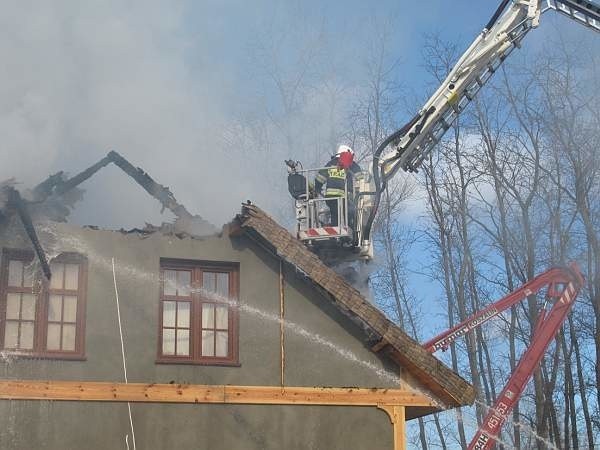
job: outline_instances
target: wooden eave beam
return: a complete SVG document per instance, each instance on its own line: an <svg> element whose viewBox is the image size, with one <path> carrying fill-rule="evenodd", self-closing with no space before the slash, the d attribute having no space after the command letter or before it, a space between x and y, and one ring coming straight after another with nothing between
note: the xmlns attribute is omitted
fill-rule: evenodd
<svg viewBox="0 0 600 450"><path fill-rule="evenodd" d="M380 352L381 350L389 344L385 339L381 339L375 344L371 347L371 350L376 353Z"/></svg>
<svg viewBox="0 0 600 450"><path fill-rule="evenodd" d="M242 404L253 404L367 406L397 405L404 406L435 406L434 402L425 395L401 389L338 388L328 387L283 387L175 384L115 383L105 382L57 381L27 380L1 380L0 385L0 399L15 400L53 400L76 401L139 402Z"/></svg>

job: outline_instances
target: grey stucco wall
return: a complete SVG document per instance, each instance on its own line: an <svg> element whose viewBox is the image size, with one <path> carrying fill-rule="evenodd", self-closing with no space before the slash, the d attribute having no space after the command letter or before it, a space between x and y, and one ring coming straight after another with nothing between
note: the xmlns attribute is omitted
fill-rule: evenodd
<svg viewBox="0 0 600 450"><path fill-rule="evenodd" d="M279 315L279 261L245 237L230 239L227 235L202 239L182 239L157 233L143 238L135 234L83 229L68 224L48 224L39 231L45 246L53 252L75 251L88 257L88 282L86 314L85 361L65 361L7 358L2 363L2 376L6 378L122 381L123 377L111 263L113 257L115 261L130 382L169 382L206 384L279 385L280 375L279 322L269 319ZM392 429L386 414L373 408L326 407L133 404L132 408L138 449L184 448L238 449L389 449L392 445ZM240 367L157 364L159 272L160 257L215 261L239 262L240 266L240 302L248 306L240 310L239 339ZM360 338L360 330L315 290L288 269L284 273L286 318L291 324L286 330L286 384L292 386L342 386L387 387L397 386L391 375L399 369L387 365L364 346ZM6 426L0 428L0 448L94 448L125 448L124 436L128 433L127 405L68 402L5 402L0 402L0 414ZM17 223L0 230L0 247L30 248Z"/></svg>

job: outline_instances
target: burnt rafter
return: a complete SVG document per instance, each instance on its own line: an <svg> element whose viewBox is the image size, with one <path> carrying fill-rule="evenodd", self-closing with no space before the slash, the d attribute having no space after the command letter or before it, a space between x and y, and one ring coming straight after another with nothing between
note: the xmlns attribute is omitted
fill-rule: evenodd
<svg viewBox="0 0 600 450"><path fill-rule="evenodd" d="M50 267L45 253L39 241L30 215L26 203L22 198L19 192L13 186L4 186L3 190L6 197L6 209L9 211L14 210L18 215L22 223L26 233L30 240L33 246L45 277L49 280L51 277Z"/></svg>
<svg viewBox="0 0 600 450"><path fill-rule="evenodd" d="M110 151L106 156L96 163L78 174L64 181L63 172L52 175L33 189L36 201L43 201L54 195L62 195L73 189L91 177L101 169L112 163L118 167L137 182L143 189L160 202L163 207L169 209L178 219L193 219L194 217L184 206L177 202L173 194L169 188L158 183L143 170L139 167L135 167L126 159L116 151Z"/></svg>
<svg viewBox="0 0 600 450"><path fill-rule="evenodd" d="M46 254L38 239L27 204L38 206L51 199L62 198L68 193L76 190L77 186L90 178L101 169L112 163L118 167L137 182L142 188L161 203L162 207L170 210L177 218L176 224L183 231L187 231L194 235L194 230L214 228L210 224L198 216L192 215L182 204L178 203L170 189L158 183L139 167L135 167L116 151L110 151L105 157L83 171L68 179L63 171L51 175L33 189L30 201L23 199L18 191L11 185L7 185L0 188L1 192L5 198L0 204L0 220L4 220L16 212L17 213L34 248L46 278L50 279L51 273ZM62 209L68 211L65 205Z"/></svg>

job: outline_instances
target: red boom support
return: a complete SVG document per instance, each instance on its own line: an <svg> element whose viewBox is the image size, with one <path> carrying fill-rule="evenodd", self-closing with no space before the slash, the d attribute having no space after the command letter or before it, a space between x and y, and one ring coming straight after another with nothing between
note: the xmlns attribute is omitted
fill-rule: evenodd
<svg viewBox="0 0 600 450"><path fill-rule="evenodd" d="M509 413L519 398L550 343L556 335L567 316L584 281L583 277L576 263L572 263L569 268L553 268L543 273L513 292L449 330L424 344L425 349L433 353L439 349L446 350L451 343L525 298L536 293L547 286L548 290L546 296L548 302L554 302L548 315L544 308L541 312L529 345L503 390L489 411L477 433L469 445L468 450L489 450L497 440L498 434Z"/></svg>

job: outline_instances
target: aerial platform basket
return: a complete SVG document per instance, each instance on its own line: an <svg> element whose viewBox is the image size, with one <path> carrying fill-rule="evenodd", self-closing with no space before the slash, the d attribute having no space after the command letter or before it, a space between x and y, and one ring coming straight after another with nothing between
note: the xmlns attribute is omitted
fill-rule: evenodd
<svg viewBox="0 0 600 450"><path fill-rule="evenodd" d="M315 191L313 181L318 172L327 168L303 169L299 162L286 161L289 169L288 180L288 188L290 193L295 200L296 230L296 237L325 261L329 263L335 263L344 261L365 260L372 260L372 247L370 243L361 241L363 222L363 218L369 211L368 197L363 191L372 189L368 182L369 177L368 173L361 173L354 176L352 184L344 183L344 194L337 197L323 197ZM337 221L332 222L332 217L337 216Z"/></svg>

